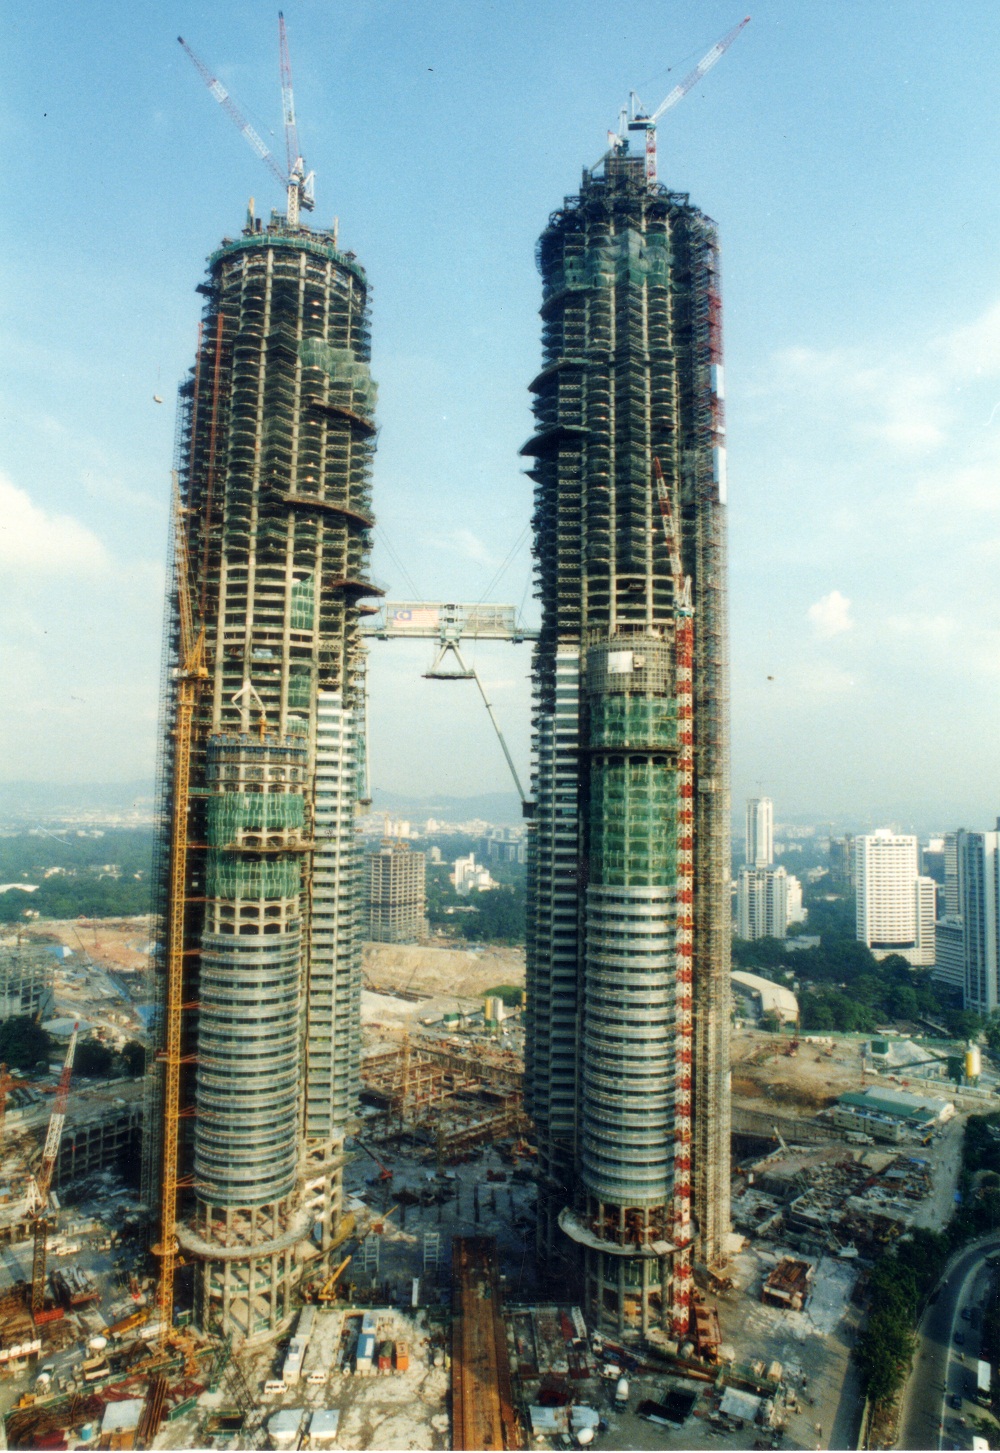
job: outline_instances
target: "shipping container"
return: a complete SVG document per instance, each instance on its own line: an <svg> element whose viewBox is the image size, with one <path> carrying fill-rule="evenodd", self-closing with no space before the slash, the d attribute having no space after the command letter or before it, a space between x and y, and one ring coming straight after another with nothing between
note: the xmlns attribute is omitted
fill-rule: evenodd
<svg viewBox="0 0 1000 1453"><path fill-rule="evenodd" d="M375 1348L375 1339L373 1333L363 1333L359 1339L355 1360L355 1372L360 1373L366 1373L371 1371Z"/></svg>

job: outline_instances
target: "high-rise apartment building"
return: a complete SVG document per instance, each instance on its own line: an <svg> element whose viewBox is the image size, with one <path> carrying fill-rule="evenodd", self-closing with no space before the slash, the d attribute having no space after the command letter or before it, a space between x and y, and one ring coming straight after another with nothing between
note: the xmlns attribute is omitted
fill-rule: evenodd
<svg viewBox="0 0 1000 1453"><path fill-rule="evenodd" d="M661 1324L683 1336L689 1324L693 1261L720 1263L729 1226L729 865L728 690L725 564L725 471L719 265L716 225L681 196L647 179L642 158L614 149L551 218L537 248L542 284L542 368L532 385L536 432L521 452L533 459L535 545L542 623L534 660L534 811L528 851L526 1094L539 1148L539 1244L549 1268L576 1277L590 1316L623 1334Z"/></svg>
<svg viewBox="0 0 1000 1453"><path fill-rule="evenodd" d="M355 834L364 653L358 625L365 597L376 593L368 580L375 390L370 373L368 291L364 271L331 235L274 216L266 226L251 215L240 237L225 240L209 261L196 363L181 388L176 465L179 502L173 542L179 586L173 597L167 659L181 674L165 677L164 810L169 825L160 877L168 943L164 1075L158 1100L163 1155L157 1176L163 1227L169 1232L176 1209L178 1245L193 1273L194 1318L200 1327L246 1337L276 1328L291 1315L305 1247L327 1254L340 1216L343 1131L357 1098L360 1025L361 854ZM200 667L186 669L184 613L201 636ZM184 690L194 703L184 718Z"/></svg>
<svg viewBox="0 0 1000 1453"><path fill-rule="evenodd" d="M784 867L756 867L744 866L740 870L737 880L737 932L739 937L746 940L755 940L763 937L784 938L790 922L802 920L801 887L797 879L789 875Z"/></svg>
<svg viewBox="0 0 1000 1453"><path fill-rule="evenodd" d="M920 875L917 837L880 829L872 834L858 836L855 841L856 934L879 959L897 953L916 966L929 966L935 963L934 927L936 916L936 886L932 880Z"/></svg>
<svg viewBox="0 0 1000 1453"><path fill-rule="evenodd" d="M428 928L426 909L426 859L423 853L411 850L406 841L387 839L382 844L379 851L366 854L367 912L367 937L374 942L400 943L413 942L427 935Z"/></svg>
<svg viewBox="0 0 1000 1453"><path fill-rule="evenodd" d="M956 834L957 870L964 968L963 1007L983 1015L991 1015L1000 1005L1000 818L996 830L989 832L960 831Z"/></svg>
<svg viewBox="0 0 1000 1453"><path fill-rule="evenodd" d="M848 836L844 838L831 838L829 848L830 876L830 886L836 891L846 892L854 887L854 840Z"/></svg>
<svg viewBox="0 0 1000 1453"><path fill-rule="evenodd" d="M746 813L745 861L748 866L757 868L770 866L773 862L774 853L773 842L773 803L771 798L748 798Z"/></svg>

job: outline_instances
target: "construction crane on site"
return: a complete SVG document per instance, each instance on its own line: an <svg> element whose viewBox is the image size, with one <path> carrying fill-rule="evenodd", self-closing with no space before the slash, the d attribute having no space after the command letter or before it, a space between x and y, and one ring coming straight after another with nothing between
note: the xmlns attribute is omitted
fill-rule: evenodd
<svg viewBox="0 0 1000 1453"><path fill-rule="evenodd" d="M393 1179L394 1173L392 1169L386 1166L370 1147L355 1136L355 1144L369 1156L379 1168L379 1181L387 1181Z"/></svg>
<svg viewBox="0 0 1000 1453"><path fill-rule="evenodd" d="M229 92L180 35L177 39L211 93L243 136L247 143L285 189L287 201L287 219L290 226L299 226L301 211L312 211L315 204L313 172L307 172L299 148L287 35L283 14L279 11L279 55L287 166L283 169L267 145L245 116Z"/></svg>
<svg viewBox="0 0 1000 1453"><path fill-rule="evenodd" d="M47 1238L50 1225L48 1214L51 1186L64 1126L79 1025L74 1023L48 1126L39 1173L34 1182L34 1239L31 1288L31 1313L36 1322L44 1311Z"/></svg>
<svg viewBox="0 0 1000 1453"><path fill-rule="evenodd" d="M187 547L177 471L173 471L175 585L179 631L179 664L176 672L177 692L174 731L174 768L167 917L163 1047L160 1058L164 1068L160 1240L152 1250L160 1259L158 1298L161 1343L167 1340L173 1327L174 1283L177 1254L176 1224L177 1212L181 1065L184 970L184 934L189 833L188 823L193 717L201 684L209 677L205 657L205 628L202 622L196 630L191 603Z"/></svg>
<svg viewBox="0 0 1000 1453"><path fill-rule="evenodd" d="M629 108L621 113L618 134L611 133L610 139L614 150L618 150L626 140L625 131L645 132L645 168L647 181L653 183L657 178L656 125L660 118L677 104L721 58L752 18L747 16L713 46L686 77L674 87L654 111L649 113L633 90L630 94Z"/></svg>
<svg viewBox="0 0 1000 1453"><path fill-rule="evenodd" d="M529 809L522 785L503 734L476 668L468 666L459 649L460 640L505 640L515 644L538 639L538 631L524 626L519 620L516 608L510 605L409 602L384 602L371 622L364 627L364 634L380 640L399 639L430 639L438 642L438 650L429 671L423 673L424 679L444 681L473 680L476 684L499 742L526 816ZM454 666L445 670L445 661L454 657Z"/></svg>

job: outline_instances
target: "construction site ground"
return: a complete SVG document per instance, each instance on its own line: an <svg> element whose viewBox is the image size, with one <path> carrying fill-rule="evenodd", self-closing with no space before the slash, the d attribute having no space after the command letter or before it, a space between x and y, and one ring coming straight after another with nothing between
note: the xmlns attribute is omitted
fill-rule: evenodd
<svg viewBox="0 0 1000 1453"><path fill-rule="evenodd" d="M790 1042L788 1037L751 1029L734 1030L731 1041L732 1088L734 1101L755 1109L772 1107L790 1114L811 1115L830 1104L841 1094L860 1088L862 1083L860 1045L870 1042L870 1037L845 1037L826 1043L802 1039L794 1056L785 1053Z"/></svg>
<svg viewBox="0 0 1000 1453"><path fill-rule="evenodd" d="M329 1310L318 1309L298 1382L276 1396L264 1395L264 1383L280 1379L283 1351L272 1346L241 1354L240 1365L251 1391L256 1394L264 1425L280 1410L301 1409L303 1434L310 1414L321 1408L339 1409L340 1419L335 1446L344 1449L431 1450L450 1448L447 1400L448 1378L443 1349L446 1339L430 1327L425 1311L412 1315L395 1308L367 1308L341 1305ZM365 1375L337 1366L360 1325L362 1314L373 1309L377 1317L376 1347L384 1341L403 1342L409 1347L409 1367L406 1371L389 1370ZM163 1427L155 1442L156 1448L189 1449L203 1446L207 1415L232 1401L224 1383L219 1392L204 1394L191 1412ZM323 1383L309 1380L325 1373ZM246 1446L245 1437L236 1444Z"/></svg>
<svg viewBox="0 0 1000 1453"><path fill-rule="evenodd" d="M466 946L448 946L443 942L435 945L396 945L370 942L364 946L363 970L370 987L389 992L403 990L433 997L454 996L470 999L481 998L487 991L500 985L523 986L525 978L525 958L523 948L498 945Z"/></svg>

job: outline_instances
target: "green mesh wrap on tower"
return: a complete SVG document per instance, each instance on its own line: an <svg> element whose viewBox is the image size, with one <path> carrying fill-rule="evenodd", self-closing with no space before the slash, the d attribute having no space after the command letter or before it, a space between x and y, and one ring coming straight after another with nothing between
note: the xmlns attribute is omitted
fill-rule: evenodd
<svg viewBox="0 0 1000 1453"><path fill-rule="evenodd" d="M565 256L561 270L554 270L546 295L564 290L604 289L623 283L667 286L669 282L671 257L668 237L664 234L642 235L632 230L627 230L614 238L590 247L577 256Z"/></svg>
<svg viewBox="0 0 1000 1453"><path fill-rule="evenodd" d="M363 414L373 413L377 402L377 385L372 378L367 364L358 361L350 349L334 347L320 338L303 338L299 345L299 356L304 368L316 368L326 373L335 385L343 385L347 397L343 402Z"/></svg>
<svg viewBox="0 0 1000 1453"><path fill-rule="evenodd" d="M312 673L310 667L297 667L293 666L290 671L288 686L288 704L290 708L301 708L308 709L311 703L311 691Z"/></svg>
<svg viewBox="0 0 1000 1453"><path fill-rule="evenodd" d="M314 579L312 575L294 583L291 594L291 629L312 631L315 627L315 594Z"/></svg>
<svg viewBox="0 0 1000 1453"><path fill-rule="evenodd" d="M258 860L211 850L207 853L207 896L216 898L253 900L297 897L300 890L300 865L295 859Z"/></svg>
<svg viewBox="0 0 1000 1453"><path fill-rule="evenodd" d="M258 793L244 794L227 792L208 799L207 808L207 840L211 848L221 848L234 841L239 833L301 829L305 821L305 800L299 793Z"/></svg>
<svg viewBox="0 0 1000 1453"><path fill-rule="evenodd" d="M676 873L676 773L670 766L654 761L594 763L591 776L590 831L590 878L593 883L607 886L640 887L672 883Z"/></svg>
<svg viewBox="0 0 1000 1453"><path fill-rule="evenodd" d="M590 706L590 741L593 746L621 747L625 748L656 747L671 748L677 745L676 703L668 698L642 698L623 695L602 695L592 698Z"/></svg>

